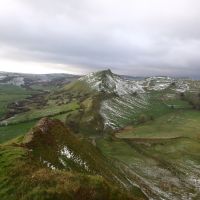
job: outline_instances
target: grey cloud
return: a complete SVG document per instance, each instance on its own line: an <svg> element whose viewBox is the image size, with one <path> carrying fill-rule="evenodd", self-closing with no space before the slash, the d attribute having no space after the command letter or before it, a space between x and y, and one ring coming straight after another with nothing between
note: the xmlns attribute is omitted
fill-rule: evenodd
<svg viewBox="0 0 200 200"><path fill-rule="evenodd" d="M169 1L165 0L161 1L157 0L127 0L123 1L117 0L62 0L58 1L48 0L15 0L14 2L10 0L4 0L0 2L0 59L25 60L30 60L36 62L45 62L74 65L74 68L82 66L83 72L94 71L109 67L117 73L137 75L195 75L200 74L200 15L198 10L200 3L198 0L177 0Z"/></svg>

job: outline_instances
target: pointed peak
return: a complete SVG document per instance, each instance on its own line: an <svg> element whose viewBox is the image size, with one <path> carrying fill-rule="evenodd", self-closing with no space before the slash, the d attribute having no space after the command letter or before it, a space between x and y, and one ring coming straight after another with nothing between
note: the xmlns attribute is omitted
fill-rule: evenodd
<svg viewBox="0 0 200 200"><path fill-rule="evenodd" d="M121 77L113 73L110 69L106 69L106 70L99 71L90 73L80 78L79 80L84 80L90 82L90 80L95 81L102 81L108 79L109 79L109 77L113 78L116 77L120 78Z"/></svg>
<svg viewBox="0 0 200 200"><path fill-rule="evenodd" d="M107 75L112 75L110 76L114 75L110 69L105 69L107 70L104 70L96 72L96 74ZM95 73L94 72L94 74L95 74Z"/></svg>
<svg viewBox="0 0 200 200"><path fill-rule="evenodd" d="M90 88L95 89L93 90L109 93L114 93L119 95L128 94L132 93L136 91L143 91L139 85L135 82L130 84L130 82L124 79L118 75L115 74L109 69L101 71L92 73L91 73L85 76L78 80L84 81L88 84Z"/></svg>
<svg viewBox="0 0 200 200"><path fill-rule="evenodd" d="M111 70L111 69L108 68L108 69L101 71L105 73L109 73L113 74Z"/></svg>

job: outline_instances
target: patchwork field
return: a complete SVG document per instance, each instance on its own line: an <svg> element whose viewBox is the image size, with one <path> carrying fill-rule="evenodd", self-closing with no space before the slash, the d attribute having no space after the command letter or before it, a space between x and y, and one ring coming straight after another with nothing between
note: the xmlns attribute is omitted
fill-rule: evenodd
<svg viewBox="0 0 200 200"><path fill-rule="evenodd" d="M51 117L55 115L66 113L77 109L79 108L79 105L75 102L70 103L65 105L57 106L56 105L43 107L43 109L36 109L23 113L21 113L16 116L10 118L4 121L2 121L2 124L13 124L20 123L37 119L48 116Z"/></svg>
<svg viewBox="0 0 200 200"><path fill-rule="evenodd" d="M7 109L7 105L10 103L24 99L29 96L33 93L33 91L29 91L24 88L18 86L10 85L0 85L0 118L6 113Z"/></svg>

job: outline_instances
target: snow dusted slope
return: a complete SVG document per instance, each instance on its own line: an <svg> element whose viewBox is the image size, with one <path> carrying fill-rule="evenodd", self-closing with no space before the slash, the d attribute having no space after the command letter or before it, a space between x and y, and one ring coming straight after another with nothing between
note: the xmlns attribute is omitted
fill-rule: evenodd
<svg viewBox="0 0 200 200"><path fill-rule="evenodd" d="M143 81L139 82L142 84L143 88L144 88L148 90L153 90L158 91L163 90L167 88L172 84L174 80L172 78L168 77L150 77L148 78L147 78Z"/></svg>
<svg viewBox="0 0 200 200"><path fill-rule="evenodd" d="M143 88L144 89L148 91L161 91L166 89L172 86L175 87L172 89L176 92L185 92L189 90L190 89L189 85L188 80L180 79L176 79L169 77L162 76L160 77L151 77L144 79L146 80L139 81L139 83Z"/></svg>
<svg viewBox="0 0 200 200"><path fill-rule="evenodd" d="M46 84L44 83L48 84L52 82L63 82L63 84L73 80L79 77L79 76L72 75L68 74L28 74L16 73L4 72L0 72L0 85L7 85L26 86L30 86L34 84L41 84L39 83Z"/></svg>
<svg viewBox="0 0 200 200"><path fill-rule="evenodd" d="M109 70L91 73L79 79L88 85L92 89L97 92L103 92L102 95L107 94L105 98L103 97L100 108L100 113L104 120L104 126L114 129L122 127L133 120L134 120L136 115L149 108L150 104L149 100L152 93L156 91L157 92L165 91L167 95L168 93L173 94L185 92L192 89L191 88L194 84L191 80L177 79L162 76L158 77L150 77L143 80L127 80L118 75L114 74Z"/></svg>
<svg viewBox="0 0 200 200"><path fill-rule="evenodd" d="M18 86L24 85L24 78L22 77L14 77L14 78L8 81L7 84L10 84Z"/></svg>
<svg viewBox="0 0 200 200"><path fill-rule="evenodd" d="M98 92L103 92L109 94L113 94L109 98L105 98L101 103L100 109L100 113L104 120L104 124L105 128L110 128L115 129L124 126L125 123L130 120L131 116L138 112L142 109L145 109L148 105L148 95L138 81L134 81L126 80L117 75L113 74L110 70L100 71L101 72L92 73L79 79L80 80L85 82L94 90Z"/></svg>
<svg viewBox="0 0 200 200"><path fill-rule="evenodd" d="M123 79L119 76L114 74L109 70L104 70L106 71L95 72L97 73L91 73L79 79L79 80L87 82L90 86L92 88L97 91L103 91L107 93L115 93L119 95L132 94L135 92L144 92L144 91L141 85L140 85L135 81L131 81Z"/></svg>
<svg viewBox="0 0 200 200"><path fill-rule="evenodd" d="M102 118L103 116L105 128L108 127L114 129L121 127L123 127L128 122L130 122L130 120L133 120L133 116L145 109L147 109L149 104L148 99L148 95L144 93L141 93L134 96L135 95L125 95L117 97L114 97L103 101L101 105L100 111Z"/></svg>

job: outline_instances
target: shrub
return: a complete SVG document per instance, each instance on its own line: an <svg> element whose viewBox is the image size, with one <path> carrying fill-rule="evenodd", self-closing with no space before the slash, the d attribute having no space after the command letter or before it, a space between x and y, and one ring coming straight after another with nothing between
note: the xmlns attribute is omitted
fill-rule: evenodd
<svg viewBox="0 0 200 200"><path fill-rule="evenodd" d="M138 123L141 123L139 124L144 123L148 120L147 119L146 115L142 114L138 117Z"/></svg>
<svg viewBox="0 0 200 200"><path fill-rule="evenodd" d="M150 120L154 121L152 120L154 120L154 116L151 115L150 118Z"/></svg>

